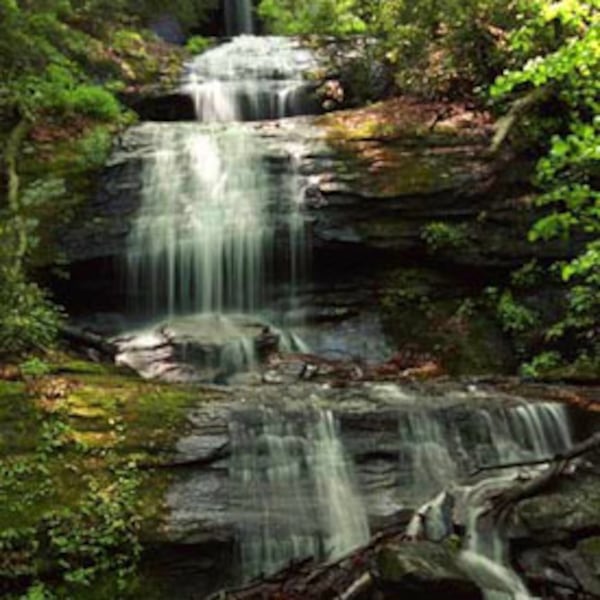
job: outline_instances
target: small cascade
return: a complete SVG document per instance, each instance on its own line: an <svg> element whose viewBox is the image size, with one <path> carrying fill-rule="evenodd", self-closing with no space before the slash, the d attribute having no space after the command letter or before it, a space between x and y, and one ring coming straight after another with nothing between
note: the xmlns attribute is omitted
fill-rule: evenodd
<svg viewBox="0 0 600 600"><path fill-rule="evenodd" d="M512 407L494 406L468 409L463 412L455 409L402 412L399 417L399 433L400 489L404 500L408 503L420 502L437 494L451 482L463 479L480 467L514 461L550 457L572 445L567 418L563 406L551 403L520 404Z"/></svg>
<svg viewBox="0 0 600 600"><path fill-rule="evenodd" d="M515 469L504 469L488 474L475 484L467 486L457 483L481 467L548 458L568 449L572 444L568 415L564 406L552 403L525 403L506 408L480 409L474 418L444 420L432 418L426 413L408 416L400 421L401 436L406 447L414 448L410 464L402 464L406 482L408 476L416 497L427 489L437 494L442 487L448 489L425 504L416 512L407 529L407 535L438 541L450 533L452 528L448 505L456 501L462 507L466 529L466 544L459 560L462 567L484 591L487 600L523 600L529 597L526 587L511 569L503 536L503 523L494 521L495 515L489 511L489 499L514 484L516 473Z"/></svg>
<svg viewBox="0 0 600 600"><path fill-rule="evenodd" d="M244 35L197 56L188 67L188 72L183 85L184 92L190 95L194 101L198 119L203 122L253 121L275 119L314 112L316 107L309 97L310 85L303 75L316 64L310 51L301 48L295 40L277 37L257 37Z"/></svg>
<svg viewBox="0 0 600 600"><path fill-rule="evenodd" d="M242 573L247 578L263 573L271 573L284 566L292 559L312 556L316 558L335 558L369 540L369 530L365 510L355 488L351 468L345 457L334 417L330 411L313 410L303 413L287 413L264 409L249 410L235 414L230 426L231 451L230 474L233 487L231 509L239 530L239 549Z"/></svg>

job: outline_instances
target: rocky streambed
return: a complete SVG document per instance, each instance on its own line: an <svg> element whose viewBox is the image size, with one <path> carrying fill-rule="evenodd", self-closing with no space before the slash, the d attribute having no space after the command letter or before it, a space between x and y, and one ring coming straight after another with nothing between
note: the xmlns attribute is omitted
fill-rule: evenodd
<svg viewBox="0 0 600 600"><path fill-rule="evenodd" d="M210 589L290 566L292 559L333 560L337 543L347 550L368 542L370 536L389 529L404 532L379 551L391 593L409 593L409 597L420 597L451 582L458 597L476 597L482 584L459 560L458 547L468 528L468 505L461 501L461 488L486 478L477 471L515 459L523 462L553 456L598 429L593 414L538 398L535 402L481 383L395 385L372 383L341 390L314 384L234 387L226 400L187 412L187 433L178 441L170 461L173 481L167 495L168 512L159 536L153 538L155 553L150 559L166 566L164 585L185 597L201 597ZM583 597L597 588L597 574L592 550L599 532L597 486L593 455L589 455L573 474L561 477L546 491L516 504L504 529L508 565L513 565L532 590L544 590L545 597ZM450 495L439 514L420 512L426 528L414 530L415 510L444 490ZM417 539L430 540L429 544L410 546ZM335 503L343 502L343 511L335 512ZM178 575L182 569L187 574L185 583ZM445 537L451 546L439 545Z"/></svg>

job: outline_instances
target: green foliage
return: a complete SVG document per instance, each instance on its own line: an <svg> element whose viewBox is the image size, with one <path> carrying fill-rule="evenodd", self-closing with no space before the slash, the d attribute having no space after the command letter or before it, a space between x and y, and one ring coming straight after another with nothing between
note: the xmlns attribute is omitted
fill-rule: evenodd
<svg viewBox="0 0 600 600"><path fill-rule="evenodd" d="M138 536L139 521L135 508L136 496L139 480L134 469L118 467L113 470L112 489L108 489L94 476L85 477L87 489L75 510L64 508L49 515L44 521L45 532L48 537L48 554L61 568L66 583L88 586L102 573L115 573L121 589L126 587L128 578L140 555Z"/></svg>
<svg viewBox="0 0 600 600"><path fill-rule="evenodd" d="M439 221L441 222L432 222L423 227L421 231L421 237L425 242L429 251L435 253L444 250L455 249L463 247L467 244L467 234L464 226L460 225L455 225Z"/></svg>
<svg viewBox="0 0 600 600"><path fill-rule="evenodd" d="M51 177L45 180L35 180L20 195L16 214L13 209L0 213L0 356L9 356L18 357L34 351L44 350L54 345L63 319L62 310L52 303L47 293L36 284L27 280L24 263L39 241L36 234L37 221L31 214L45 203L62 196L65 191L63 179Z"/></svg>
<svg viewBox="0 0 600 600"><path fill-rule="evenodd" d="M98 126L85 136L78 142L78 159L79 164L82 169L99 169L105 165L110 153L112 145L112 134L106 127Z"/></svg>
<svg viewBox="0 0 600 600"><path fill-rule="evenodd" d="M25 595L22 600L51 600L55 597L48 589L44 584L40 583L36 583L30 587Z"/></svg>
<svg viewBox="0 0 600 600"><path fill-rule="evenodd" d="M259 14L272 32L282 35L318 34L346 35L366 32L367 26L363 19L358 15L361 0L313 0L312 2L302 3L291 0L262 0L259 6Z"/></svg>
<svg viewBox="0 0 600 600"><path fill-rule="evenodd" d="M121 112L120 104L112 94L99 86L80 83L72 69L65 66L55 65L50 65L42 77L29 79L31 97L27 99L28 105L39 110L50 110L61 116L72 117L78 114L107 121L114 121L120 116Z"/></svg>
<svg viewBox="0 0 600 600"><path fill-rule="evenodd" d="M9 356L20 356L35 350L44 350L54 345L62 319L61 311L49 299L47 294L35 284L25 280L23 273L9 269L0 270L0 348L0 355Z"/></svg>
<svg viewBox="0 0 600 600"><path fill-rule="evenodd" d="M539 283L544 276L543 269L538 264L537 260L533 259L522 266L511 274L511 284L517 288L531 288Z"/></svg>
<svg viewBox="0 0 600 600"><path fill-rule="evenodd" d="M389 0L318 0L308 3L294 2L290 0L261 0L259 12L272 32L287 34L308 34L315 33L336 35L363 34L377 38L379 58L384 58L396 68L397 83L402 90L429 96L466 93L471 93L474 86L486 86L507 64L508 54L505 42L506 32L518 24L518 13L514 3L508 4L503 0ZM522 0L517 0L516 5L527 4Z"/></svg>
<svg viewBox="0 0 600 600"><path fill-rule="evenodd" d="M530 331L539 320L539 316L534 311L523 304L516 301L510 290L505 290L500 296L496 308L497 314L503 329L508 333L517 334L524 333Z"/></svg>
<svg viewBox="0 0 600 600"><path fill-rule="evenodd" d="M600 192L597 188L600 174L600 81L597 75L600 70L600 15L595 2L579 0L564 0L552 3L539 1L530 7L527 20L511 35L510 41L515 67L498 78L491 89L492 99L500 101L530 94L532 90L540 91L541 110L528 116L529 126L520 130L520 136L526 133L526 144L544 149L537 164L535 182L541 191L535 202L543 213L533 226L529 234L530 241L535 242L557 238L568 239L576 237L583 248L581 253L571 261L559 263L566 302L554 316L553 322L546 326L545 341L561 347L563 358L568 359L598 354L600 350L600 205ZM542 354L526 367L529 374L539 371L537 361L544 365L550 356L557 358L553 350Z"/></svg>
<svg viewBox="0 0 600 600"><path fill-rule="evenodd" d="M555 351L548 351L535 356L532 362L524 363L521 368L521 374L526 377L539 377L544 375L556 368L561 364L561 357L559 353Z"/></svg>
<svg viewBox="0 0 600 600"><path fill-rule="evenodd" d="M23 377L31 377L35 378L47 375L51 372L51 368L49 364L42 359L36 357L32 357L20 364L19 369Z"/></svg>
<svg viewBox="0 0 600 600"><path fill-rule="evenodd" d="M187 51L191 54L196 55L203 53L213 45L213 41L208 38L201 36L197 35L189 38L186 43L186 47Z"/></svg>
<svg viewBox="0 0 600 600"><path fill-rule="evenodd" d="M57 575L62 581L60 597L72 597L68 590L90 587L101 575L110 574L115 580L118 588L112 598L127 587L132 572L140 556L139 523L137 500L140 477L134 463L123 463L112 450L103 450L103 458L109 472L83 476L77 484L78 494L75 501L68 506L56 507L53 501L56 491L53 477L57 469L71 468L77 471L73 458L91 456L92 450L74 441L74 433L61 411L46 419L42 426L37 447L33 456L0 461L0 498L9 494L19 499L3 507L4 512L11 511L18 515L42 507L43 511L36 527L15 525L0 532L0 553L7 559L0 562L0 576L9 581L24 578L33 582L27 593L27 597L53 597L50 589L40 582L50 571L55 584ZM41 483L32 486L32 478Z"/></svg>

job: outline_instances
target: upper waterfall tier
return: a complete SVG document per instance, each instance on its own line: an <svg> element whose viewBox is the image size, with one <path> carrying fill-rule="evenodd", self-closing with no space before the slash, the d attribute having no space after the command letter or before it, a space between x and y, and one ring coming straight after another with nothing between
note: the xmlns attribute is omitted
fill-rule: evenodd
<svg viewBox="0 0 600 600"><path fill-rule="evenodd" d="M198 118L205 122L215 122L264 120L317 112L317 105L310 95L310 84L303 75L316 64L313 55L292 39L275 37L258 37L244 35L197 56L189 65L182 90L193 98Z"/></svg>

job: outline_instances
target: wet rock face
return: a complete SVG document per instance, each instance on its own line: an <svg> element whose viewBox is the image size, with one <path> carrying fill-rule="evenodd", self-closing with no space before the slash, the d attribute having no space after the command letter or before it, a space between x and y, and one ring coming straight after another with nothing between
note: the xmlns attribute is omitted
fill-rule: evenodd
<svg viewBox="0 0 600 600"><path fill-rule="evenodd" d="M598 519L600 512L600 489L597 478L591 474L580 473L577 477L573 478L571 482L565 481L555 490L541 496L522 501L518 506L517 515L519 520L524 526L527 536L539 543L563 542L592 531L599 526Z"/></svg>
<svg viewBox="0 0 600 600"><path fill-rule="evenodd" d="M393 385L362 385L338 390L308 383L298 383L293 386L239 386L232 389L232 402L192 410L188 416L190 431L178 442L175 462L191 463L190 471L180 474L169 496L172 527L166 529L177 539L204 540L213 533L221 541L227 531L232 532L235 522L228 509L231 468L229 455L232 423L237 419L236 414L259 406L270 406L295 420L309 418L304 413L307 400L317 407L334 409L339 426L339 437L345 453L354 466L356 482L367 511L372 530L409 519L413 509L440 492L451 479L463 479L480 465L499 463L497 440L506 440L512 427L519 429L523 445L533 435L535 414L524 407L511 407L516 399L497 395L477 394L464 389L447 390L441 386L404 388ZM540 413L549 423L554 417L549 413ZM203 500L196 498L198 488L202 490Z"/></svg>
<svg viewBox="0 0 600 600"><path fill-rule="evenodd" d="M533 591L539 595L561 598L573 598L574 593L588 594L592 597L600 596L600 545L598 535L600 531L600 491L597 475L584 469L575 476L562 478L554 488L546 493L520 502L516 507L515 526L512 535L513 545L516 549L516 561Z"/></svg>
<svg viewBox="0 0 600 600"><path fill-rule="evenodd" d="M239 537L242 523L252 532L263 505L277 511L267 500L282 481L264 476L271 467L289 473L291 457L301 457L301 464L312 462L320 437L305 435L317 415L332 409L337 417L338 435L348 464L352 465L357 494L367 513L371 533L388 526L408 524L414 508L433 497L454 478L463 482L477 466L502 463L499 450L524 456L536 450L540 431L550 427L548 440L567 434L558 426L571 420L551 404L531 407L514 395L504 395L496 389L478 388L457 384L423 384L407 386L364 384L342 389L302 382L291 385L240 385L229 389L230 399L190 408L187 414L188 427L177 444L172 461L179 466L170 470L172 484L167 495L168 519L150 540L156 549L158 564L174 550L186 566L168 566L167 575L180 567L190 574L186 584L192 590L191 579L204 591L230 585L239 575L235 556L240 556ZM512 544L520 571L525 573L531 590L540 591L539 572L550 573L543 584L553 586L549 597L557 597L556 588L582 585L592 591L597 571L598 512L593 508L598 500L593 475L580 480L579 493L568 478L555 493L524 501L517 509ZM453 598L480 598L479 592L454 563L454 554L439 544L409 544L387 547L379 562L385 597L431 598L432 590ZM234 567L218 582L209 583L211 568L205 557L221 556L220 562ZM265 431L251 429L270 409L284 418ZM450 501L448 507L449 533L459 531L464 523ZM301 505L304 483L314 496L309 477L291 494ZM290 529L277 529L273 518L271 536L289 539ZM276 499L282 503L293 486L289 481ZM169 593L178 594L184 582L172 582ZM268 447L279 449L270 459ZM287 439L284 424L290 423ZM239 446L231 447L235 435ZM278 466L277 457L287 459ZM261 484L266 497L255 486ZM294 527L295 519L285 525Z"/></svg>
<svg viewBox="0 0 600 600"><path fill-rule="evenodd" d="M278 350L281 342L280 336L263 323L247 315L198 314L193 316L174 318L125 336L118 336L112 339L118 348L116 363L131 368L145 378L176 382L226 382L227 378L234 373L252 368L264 354Z"/></svg>

